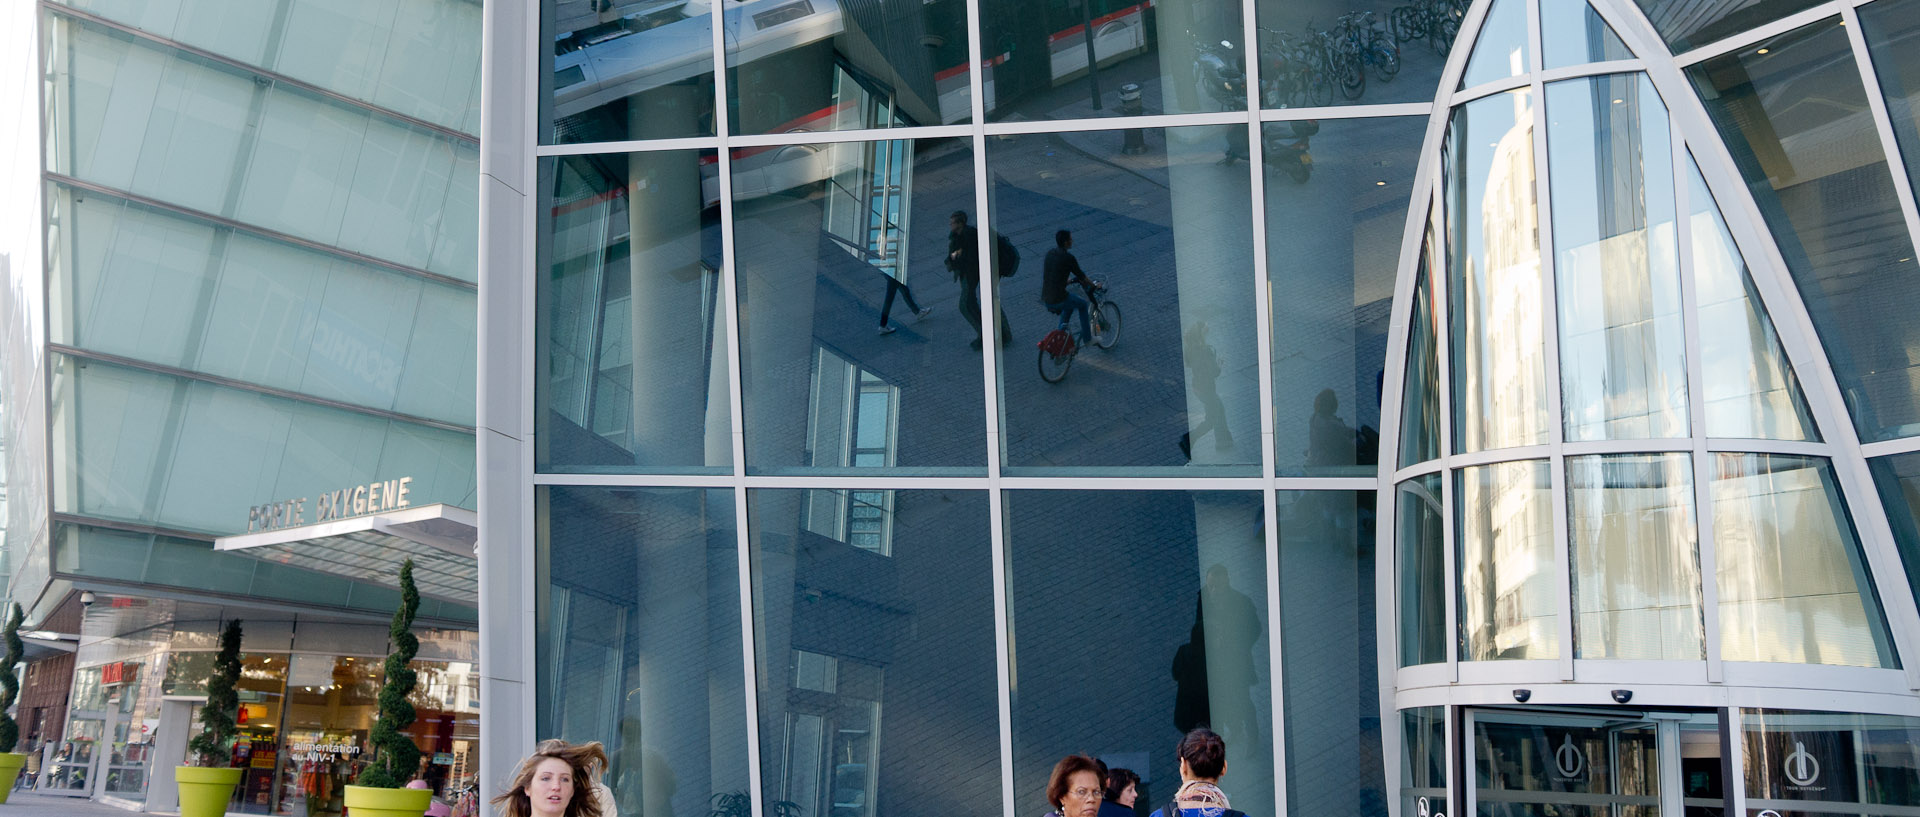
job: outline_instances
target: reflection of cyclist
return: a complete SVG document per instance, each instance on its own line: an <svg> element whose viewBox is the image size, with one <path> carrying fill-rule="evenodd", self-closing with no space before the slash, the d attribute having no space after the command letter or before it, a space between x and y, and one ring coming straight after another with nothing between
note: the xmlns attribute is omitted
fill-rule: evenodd
<svg viewBox="0 0 1920 817"><path fill-rule="evenodd" d="M1079 342L1084 344L1090 341L1088 302L1068 291L1067 286L1070 277L1091 291L1096 286L1081 268L1077 259L1070 251L1074 241L1069 230L1056 231L1056 247L1045 256L1041 295L1042 300L1049 312L1060 315L1059 329L1067 329L1070 313L1077 313L1080 325Z"/></svg>

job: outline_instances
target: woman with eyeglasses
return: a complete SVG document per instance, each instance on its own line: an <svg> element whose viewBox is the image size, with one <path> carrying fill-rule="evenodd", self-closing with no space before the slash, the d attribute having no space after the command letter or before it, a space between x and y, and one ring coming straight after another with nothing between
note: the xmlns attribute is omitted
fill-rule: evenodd
<svg viewBox="0 0 1920 817"><path fill-rule="evenodd" d="M1104 798L1103 766L1100 762L1086 755L1076 754L1065 757L1056 764L1049 779L1046 791L1047 800L1059 817L1095 817Z"/></svg>

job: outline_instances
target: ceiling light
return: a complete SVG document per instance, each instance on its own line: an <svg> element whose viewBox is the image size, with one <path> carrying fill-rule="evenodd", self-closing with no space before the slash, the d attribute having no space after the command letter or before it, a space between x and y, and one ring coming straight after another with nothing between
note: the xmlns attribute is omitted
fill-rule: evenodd
<svg viewBox="0 0 1920 817"><path fill-rule="evenodd" d="M1375 181L1376 186L1384 186L1388 183L1385 181Z"/></svg>
<svg viewBox="0 0 1920 817"><path fill-rule="evenodd" d="M1760 55L1764 55L1769 53L1769 49L1765 48L1759 48L1756 53Z"/></svg>
<svg viewBox="0 0 1920 817"><path fill-rule="evenodd" d="M1612 100L1612 104L1623 104L1624 100L1619 98L1617 98Z"/></svg>

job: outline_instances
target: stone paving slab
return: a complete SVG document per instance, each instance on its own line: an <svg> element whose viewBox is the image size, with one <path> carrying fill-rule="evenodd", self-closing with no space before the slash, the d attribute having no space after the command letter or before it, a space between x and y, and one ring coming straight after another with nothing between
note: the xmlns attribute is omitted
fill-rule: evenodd
<svg viewBox="0 0 1920 817"><path fill-rule="evenodd" d="M118 817L135 813L108 805L80 798L16 791L11 794L6 804L0 806L0 817L88 817L112 815Z"/></svg>

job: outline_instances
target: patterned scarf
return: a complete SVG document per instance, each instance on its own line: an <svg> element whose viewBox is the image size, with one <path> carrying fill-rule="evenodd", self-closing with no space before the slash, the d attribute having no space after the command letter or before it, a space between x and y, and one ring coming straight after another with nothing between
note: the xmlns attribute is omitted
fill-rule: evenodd
<svg viewBox="0 0 1920 817"><path fill-rule="evenodd" d="M1228 799L1224 792L1213 783L1201 781L1193 781L1184 784L1175 794L1175 805L1181 812L1196 811L1209 817L1222 814L1230 808Z"/></svg>

